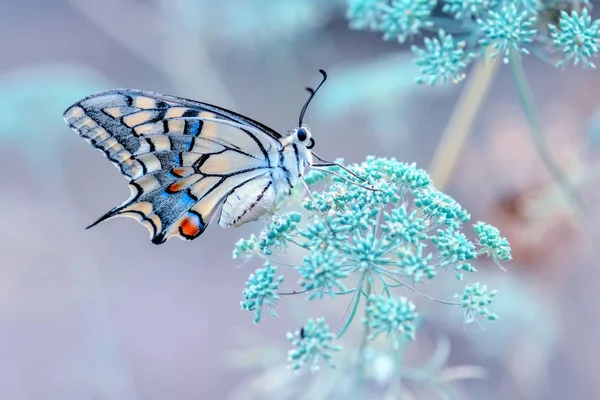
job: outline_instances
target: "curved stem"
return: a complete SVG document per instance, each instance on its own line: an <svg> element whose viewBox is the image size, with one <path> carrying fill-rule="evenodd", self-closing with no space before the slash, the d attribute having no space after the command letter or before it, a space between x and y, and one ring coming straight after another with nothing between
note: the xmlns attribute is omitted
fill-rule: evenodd
<svg viewBox="0 0 600 400"><path fill-rule="evenodd" d="M403 282L402 282L386 273L382 273L388 278L396 282L401 286L406 288L428 299L441 304L452 305L461 305L461 303L459 302L451 302L443 300L438 299L426 294L415 288Z"/></svg>
<svg viewBox="0 0 600 400"><path fill-rule="evenodd" d="M437 189L443 190L448 183L456 166L457 161L465 144L474 122L490 88L497 70L499 62L497 58L489 58L487 53L477 62L473 69L446 128L439 141L429 166L428 171Z"/></svg>
<svg viewBox="0 0 600 400"><path fill-rule="evenodd" d="M368 361L365 355L368 344L368 339L370 332L369 322L370 316L367 312L367 307L365 306L364 314L366 322L364 325L363 335L362 336L361 341L358 352L360 363L358 370L359 378L358 380L360 387L359 386L360 391L364 391L364 386L367 381L368 365ZM366 292L368 296L364 296L369 298L373 289L372 279L368 278L366 284Z"/></svg>
<svg viewBox="0 0 600 400"><path fill-rule="evenodd" d="M543 163L546 168L561 189L576 215L583 221L584 219L584 206L575 189L569 182L552 157L544 134L539 114L536 108L532 92L525 74L520 55L516 52L510 51L509 58L512 72L521 104L528 122L534 144Z"/></svg>

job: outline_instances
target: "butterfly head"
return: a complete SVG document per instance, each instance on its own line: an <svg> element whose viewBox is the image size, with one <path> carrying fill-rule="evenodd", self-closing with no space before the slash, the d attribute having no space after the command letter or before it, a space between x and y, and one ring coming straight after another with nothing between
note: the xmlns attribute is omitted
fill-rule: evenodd
<svg viewBox="0 0 600 400"><path fill-rule="evenodd" d="M305 125L301 125L295 129L292 133L294 142L300 146L304 146L308 149L312 149L315 143L312 136L310 129Z"/></svg>

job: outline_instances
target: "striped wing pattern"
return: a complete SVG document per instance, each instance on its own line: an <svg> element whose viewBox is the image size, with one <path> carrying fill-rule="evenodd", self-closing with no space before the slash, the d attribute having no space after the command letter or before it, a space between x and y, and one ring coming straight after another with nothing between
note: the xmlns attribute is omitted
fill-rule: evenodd
<svg viewBox="0 0 600 400"><path fill-rule="evenodd" d="M272 160L278 157L281 146L278 134L266 126L235 113L215 106L186 99L144 91L123 89L100 92L87 97L74 104L65 111L64 118L68 125L107 157L129 181L131 193L130 198L104 215L90 227L115 216L133 217L149 229L153 243L159 244L174 236L191 241L201 234L221 207L220 225L225 227L239 225L256 217L252 208L258 204L271 201L276 195L270 172Z"/></svg>

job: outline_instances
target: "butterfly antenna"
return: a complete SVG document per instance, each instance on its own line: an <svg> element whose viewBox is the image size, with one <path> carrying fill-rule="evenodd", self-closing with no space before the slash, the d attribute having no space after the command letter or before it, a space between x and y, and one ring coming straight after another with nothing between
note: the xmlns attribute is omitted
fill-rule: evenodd
<svg viewBox="0 0 600 400"><path fill-rule="evenodd" d="M299 118L299 126L301 126L304 118L304 116L308 106L316 93L326 80L327 78L327 74L322 68L318 71L323 75L323 79L317 87L317 88L313 90L313 89L309 87L305 90L309 91L310 95L308 99L304 105L301 111Z"/></svg>

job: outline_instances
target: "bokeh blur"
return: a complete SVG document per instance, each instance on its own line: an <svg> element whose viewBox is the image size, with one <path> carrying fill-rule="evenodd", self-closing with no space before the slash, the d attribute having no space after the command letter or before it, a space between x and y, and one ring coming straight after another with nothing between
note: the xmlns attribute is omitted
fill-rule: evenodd
<svg viewBox="0 0 600 400"><path fill-rule="evenodd" d="M129 219L115 219L88 231L83 228L129 196L126 182L104 157L69 129L60 117L64 109L79 98L98 90L119 87L138 88L182 96L230 108L284 132L293 128L306 97L305 87L319 82L318 68L326 69L330 78L309 109L305 122L312 128L320 156L359 163L368 155L392 157L428 168L466 83L427 87L413 82L418 73L407 45L382 41L380 35L348 30L344 1L292 0L217 1L211 0L1 0L0 27L0 221L0 400L123 400L279 398L256 394L250 388L276 386L272 381L256 381L256 369L239 367L250 353L259 367L261 352L248 353L250 348L269 345L280 350L278 363L285 366L285 332L295 327L285 311L280 319L268 318L255 327L249 314L240 311L241 290L251 270L230 258L235 241L260 231L260 222L227 231L213 226L193 243L174 240L159 246L152 244L144 227ZM456 382L463 399L600 399L600 338L597 202L600 198L600 75L597 70L570 67L561 70L530 56L525 64L551 153L584 200L584 218L576 216L537 154L508 66L500 64L444 190L471 212L474 221L484 220L496 225L512 244L514 259L503 273L493 263L481 265L482 280L500 290L495 310L501 320L485 326L464 328L458 315L437 311L425 328L427 333L412 346L429 355L438 337L448 338L451 347L448 365L478 365L488 372L483 378ZM283 311L296 301L281 301ZM418 399L439 398L428 392Z"/></svg>

